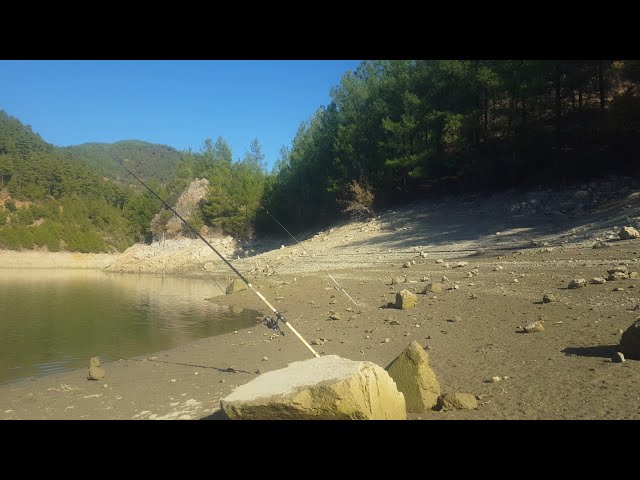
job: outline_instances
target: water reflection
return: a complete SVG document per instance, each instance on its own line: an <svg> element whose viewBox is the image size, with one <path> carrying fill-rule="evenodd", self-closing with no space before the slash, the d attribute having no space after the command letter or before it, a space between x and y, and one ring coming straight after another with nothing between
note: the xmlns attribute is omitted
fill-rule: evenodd
<svg viewBox="0 0 640 480"><path fill-rule="evenodd" d="M100 356L103 361L115 360L167 349L204 337L213 336L254 325L261 314L252 310L230 309L205 300L222 293L211 280L124 274L112 274L99 271L27 270L0 269L0 383L35 375L42 375L85 366L91 356Z"/></svg>

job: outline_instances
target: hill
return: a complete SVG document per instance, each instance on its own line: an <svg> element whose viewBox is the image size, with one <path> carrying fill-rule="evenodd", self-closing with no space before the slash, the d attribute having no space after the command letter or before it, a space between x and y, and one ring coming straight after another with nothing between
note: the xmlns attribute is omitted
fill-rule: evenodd
<svg viewBox="0 0 640 480"><path fill-rule="evenodd" d="M13 249L46 249L50 251L108 252L119 251L144 238L151 218L159 209L159 203L148 194L126 185L121 185L97 173L89 165L76 161L45 141L28 126L22 124L19 120L0 110L0 248Z"/></svg>
<svg viewBox="0 0 640 480"><path fill-rule="evenodd" d="M137 140L126 140L111 144L103 143L87 143L75 146L63 147L59 149L62 154L74 161L89 167L97 174L118 181L132 184L136 181L120 167L119 161L123 159L129 159L137 174L144 180L155 180L163 183L169 181L175 174L177 165L181 158L182 154L174 148L164 145L154 144Z"/></svg>

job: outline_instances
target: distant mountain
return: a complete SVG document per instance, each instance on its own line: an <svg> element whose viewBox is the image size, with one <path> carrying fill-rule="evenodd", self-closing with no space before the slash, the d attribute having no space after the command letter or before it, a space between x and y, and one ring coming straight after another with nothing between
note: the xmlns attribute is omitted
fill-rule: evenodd
<svg viewBox="0 0 640 480"><path fill-rule="evenodd" d="M126 183L136 184L136 182L119 164L120 159L130 159L129 167L144 180L156 180L163 183L167 182L175 176L177 165L182 155L179 151L169 146L134 140L127 140L111 144L103 143L89 143L73 146L60 148L61 153L73 160L89 166L93 171L102 176Z"/></svg>

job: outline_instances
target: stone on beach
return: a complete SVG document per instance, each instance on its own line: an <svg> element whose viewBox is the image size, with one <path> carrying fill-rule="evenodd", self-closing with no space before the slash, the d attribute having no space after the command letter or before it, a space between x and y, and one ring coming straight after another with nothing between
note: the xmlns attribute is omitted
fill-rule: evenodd
<svg viewBox="0 0 640 480"><path fill-rule="evenodd" d="M404 351L387 366L386 370L395 382L399 391L404 394L407 411L418 413L431 409L435 406L441 392L440 387L434 372L429 366L429 355L419 343L414 340L408 345Z"/></svg>
<svg viewBox="0 0 640 480"><path fill-rule="evenodd" d="M329 355L292 363L285 368L265 373L248 383L236 389L232 394L221 400L221 407L231 419L406 419L405 399L388 373L379 366L371 362L355 361L333 355Z"/></svg>
<svg viewBox="0 0 640 480"><path fill-rule="evenodd" d="M226 290L226 294L232 294L239 291L245 290L249 289L245 282L239 279L234 279L234 281L228 286Z"/></svg>

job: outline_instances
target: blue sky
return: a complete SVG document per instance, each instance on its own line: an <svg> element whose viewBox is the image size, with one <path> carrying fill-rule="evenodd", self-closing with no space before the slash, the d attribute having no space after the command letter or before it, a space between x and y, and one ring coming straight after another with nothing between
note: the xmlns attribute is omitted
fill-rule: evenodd
<svg viewBox="0 0 640 480"><path fill-rule="evenodd" d="M269 61L244 61L0 61L0 109L29 125L48 142L58 146L75 145L88 142L111 142L134 139L163 144L182 150L190 147L197 151L206 138L224 137L232 147L234 159L244 156L251 140L257 137L262 144L269 166L276 160L282 145L289 146L301 122L308 119L318 107L330 103L330 86L337 85L345 72L357 68L358 60Z"/></svg>

